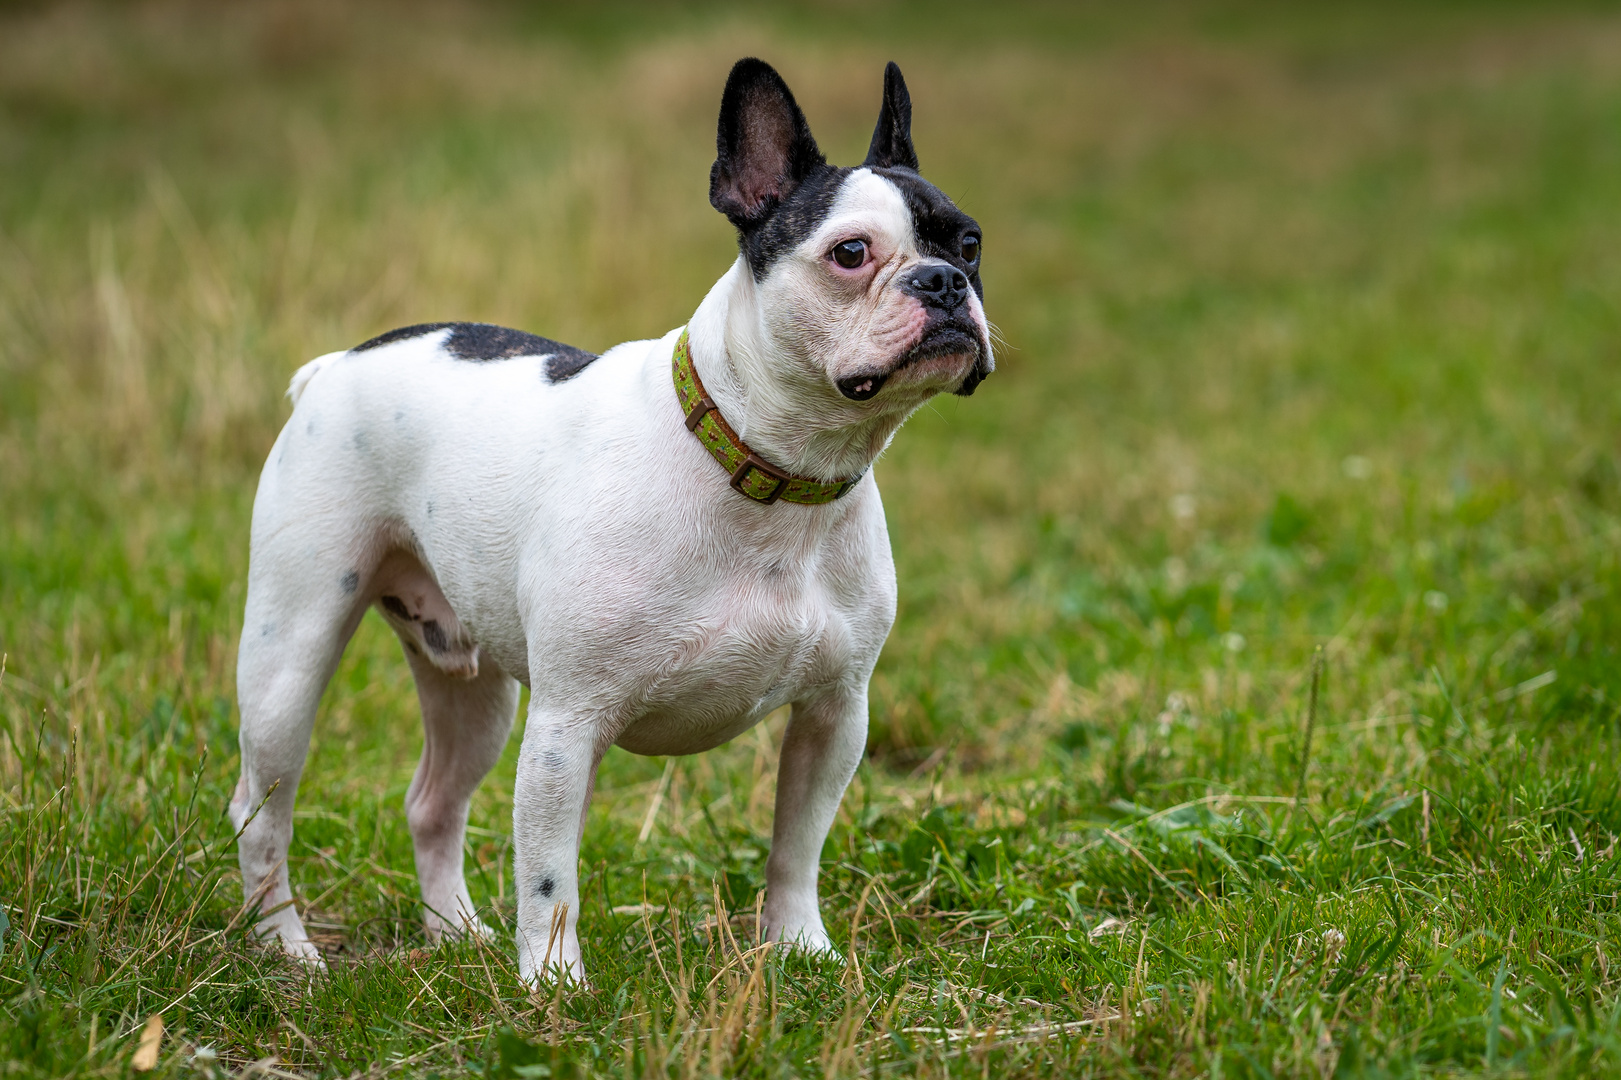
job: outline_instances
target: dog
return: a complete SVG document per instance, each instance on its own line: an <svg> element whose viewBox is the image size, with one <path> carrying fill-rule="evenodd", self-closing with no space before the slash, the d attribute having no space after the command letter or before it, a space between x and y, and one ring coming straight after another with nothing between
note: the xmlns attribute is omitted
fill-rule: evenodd
<svg viewBox="0 0 1621 1080"><path fill-rule="evenodd" d="M295 796L319 699L362 615L374 606L401 639L421 703L426 744L405 801L430 938L491 931L477 917L462 872L470 794L504 751L523 683L532 693L517 769L513 825L519 971L524 980L585 977L578 937L580 841L600 759L613 744L640 755L691 755L731 740L783 705L792 705L782 747L762 927L764 938L814 951L834 950L818 910L819 853L866 744L869 679L896 612L896 578L873 463L911 412L940 392L970 395L995 366L980 277L981 227L917 172L908 89L896 64L887 65L878 120L865 162L853 168L828 165L787 85L770 65L749 57L733 66L722 95L709 199L737 230L740 253L682 329L596 354L486 323L426 324L398 329L304 365L291 380L292 415L273 445L256 491L239 670L241 776L230 805L245 893L261 935L316 967L323 963L293 904L287 868Z"/></svg>

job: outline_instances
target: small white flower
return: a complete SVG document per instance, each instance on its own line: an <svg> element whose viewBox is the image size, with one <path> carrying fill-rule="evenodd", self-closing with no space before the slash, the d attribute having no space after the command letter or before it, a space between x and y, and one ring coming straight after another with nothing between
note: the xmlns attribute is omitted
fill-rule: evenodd
<svg viewBox="0 0 1621 1080"><path fill-rule="evenodd" d="M1223 635L1222 642L1223 646L1231 653L1237 653L1243 651L1246 645L1246 640L1243 634L1235 632L1230 632Z"/></svg>
<svg viewBox="0 0 1621 1080"><path fill-rule="evenodd" d="M1435 614L1442 614L1448 609L1449 597L1443 592L1436 590L1431 590L1424 593L1423 600L1426 607Z"/></svg>
<svg viewBox="0 0 1621 1080"><path fill-rule="evenodd" d="M1331 965L1336 964L1346 943L1346 937L1344 933L1336 929L1331 928L1323 932L1322 938L1325 951L1325 963Z"/></svg>
<svg viewBox="0 0 1621 1080"><path fill-rule="evenodd" d="M1172 496L1169 501L1169 508L1172 515L1179 523L1186 524L1194 518L1196 511L1196 500L1192 494L1180 493Z"/></svg>

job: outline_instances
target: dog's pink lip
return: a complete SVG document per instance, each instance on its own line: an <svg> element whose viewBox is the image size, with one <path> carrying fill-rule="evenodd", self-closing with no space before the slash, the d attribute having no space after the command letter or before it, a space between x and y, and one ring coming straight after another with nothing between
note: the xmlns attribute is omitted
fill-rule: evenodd
<svg viewBox="0 0 1621 1080"><path fill-rule="evenodd" d="M931 361L953 359L959 362L949 366L956 367L965 362L971 365L980 355L983 345L971 328L956 321L940 324L922 334L901 354L901 358L889 371L864 373L838 380L837 386L843 396L854 401L871 401L891 378L906 371L932 366Z"/></svg>

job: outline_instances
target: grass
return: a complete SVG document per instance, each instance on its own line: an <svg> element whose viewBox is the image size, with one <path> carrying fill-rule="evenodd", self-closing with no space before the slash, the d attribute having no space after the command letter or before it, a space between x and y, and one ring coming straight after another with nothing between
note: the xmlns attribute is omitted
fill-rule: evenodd
<svg viewBox="0 0 1621 1080"><path fill-rule="evenodd" d="M65 4L0 8L0 1057L8 1076L124 1075L149 1016L163 1016L158 1075L776 1076L781 1075L1583 1075L1621 1071L1621 905L1621 246L1621 19L1607 8L1436 5L1334 10L1256 3L1103 7L806 6L778 9L315 6L288 1L241 7ZM901 614L873 683L871 747L824 852L824 897L842 965L752 949L781 718L707 756L663 761L610 754L586 830L582 937L593 988L530 998L518 985L510 940L426 949L401 803L417 751L416 702L395 642L368 616L327 694L301 796L291 873L309 925L334 952L331 975L312 982L246 938L225 807L236 772L232 674L255 474L287 410L280 393L299 362L395 325L454 317L499 321L595 348L680 324L735 250L704 196L719 86L730 60L755 51L780 65L835 161L861 156L887 58L908 72L924 169L985 225L987 306L1011 345L982 392L924 410L879 465L901 582ZM474 897L507 926L513 744L475 801L468 855Z"/></svg>

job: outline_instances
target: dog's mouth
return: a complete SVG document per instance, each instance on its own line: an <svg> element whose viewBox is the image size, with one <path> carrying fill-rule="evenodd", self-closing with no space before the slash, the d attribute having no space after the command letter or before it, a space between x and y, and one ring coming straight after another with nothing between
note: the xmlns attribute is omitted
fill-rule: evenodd
<svg viewBox="0 0 1621 1080"><path fill-rule="evenodd" d="M889 377L886 373L879 375L861 375L839 380L837 384L842 395L851 400L859 402L869 400L879 392Z"/></svg>
<svg viewBox="0 0 1621 1080"><path fill-rule="evenodd" d="M838 381L838 390L849 400L860 402L869 400L876 396L891 377L908 368L932 359L945 356L962 356L979 357L982 347L978 336L969 328L956 321L942 323L928 331L918 343L905 353L897 364L887 372L855 375Z"/></svg>

